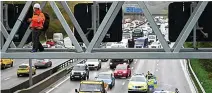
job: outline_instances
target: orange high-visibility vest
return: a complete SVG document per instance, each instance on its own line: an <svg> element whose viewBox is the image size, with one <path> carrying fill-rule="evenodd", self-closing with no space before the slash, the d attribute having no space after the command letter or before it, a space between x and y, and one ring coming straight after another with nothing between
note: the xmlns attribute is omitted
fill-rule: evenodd
<svg viewBox="0 0 212 93"><path fill-rule="evenodd" d="M39 27L43 28L44 20L45 22L45 17L43 13L38 14L40 15L36 15L34 14L32 18L30 27L32 28L36 28Z"/></svg>

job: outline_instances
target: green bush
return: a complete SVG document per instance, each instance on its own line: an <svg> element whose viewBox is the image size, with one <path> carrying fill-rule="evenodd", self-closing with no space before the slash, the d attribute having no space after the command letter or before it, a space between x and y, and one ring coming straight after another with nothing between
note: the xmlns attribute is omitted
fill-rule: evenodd
<svg viewBox="0 0 212 93"><path fill-rule="evenodd" d="M212 59L199 59L199 61L206 71L211 72L212 72Z"/></svg>

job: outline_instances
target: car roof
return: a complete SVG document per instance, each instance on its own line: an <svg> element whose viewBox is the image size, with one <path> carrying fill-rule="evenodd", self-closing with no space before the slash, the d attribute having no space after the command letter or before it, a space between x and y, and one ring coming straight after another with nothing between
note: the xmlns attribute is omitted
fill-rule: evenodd
<svg viewBox="0 0 212 93"><path fill-rule="evenodd" d="M77 64L74 66L86 66L86 64Z"/></svg>
<svg viewBox="0 0 212 93"><path fill-rule="evenodd" d="M133 77L145 77L145 75L143 74L133 74L132 78Z"/></svg>
<svg viewBox="0 0 212 93"><path fill-rule="evenodd" d="M119 64L115 67L122 66L123 66L127 68L128 64Z"/></svg>
<svg viewBox="0 0 212 93"><path fill-rule="evenodd" d="M98 74L113 74L110 72L101 72Z"/></svg>

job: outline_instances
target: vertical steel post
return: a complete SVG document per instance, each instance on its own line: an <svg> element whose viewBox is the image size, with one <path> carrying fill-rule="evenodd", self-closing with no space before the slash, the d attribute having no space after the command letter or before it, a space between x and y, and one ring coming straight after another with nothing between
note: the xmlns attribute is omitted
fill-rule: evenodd
<svg viewBox="0 0 212 93"><path fill-rule="evenodd" d="M110 8L102 22L99 27L97 31L89 45L86 51L87 52L91 52L93 50L94 46L99 46L102 41L104 38L109 29L112 24L112 23L117 15L119 11L124 3L124 1L115 1L117 2L113 2Z"/></svg>
<svg viewBox="0 0 212 93"><path fill-rule="evenodd" d="M199 22L197 22L194 27L193 30L193 45L194 49L197 49L197 45L196 36L196 31L198 23ZM190 9L191 13L190 13L191 15L196 6L196 2L193 2L193 4L191 4L191 9L190 7L191 11Z"/></svg>
<svg viewBox="0 0 212 93"><path fill-rule="evenodd" d="M176 41L177 41L174 46L177 46L175 47L173 52L179 52L181 48L191 32L192 29L195 25L201 15L208 3L208 1L200 1L197 5L195 9L194 10L194 11L190 17L186 24L182 30Z"/></svg>
<svg viewBox="0 0 212 93"><path fill-rule="evenodd" d="M67 1L62 1L60 2L63 7L69 16L74 26L73 29L73 34L74 32L74 28L75 26L76 30L82 39L82 40L86 46L86 48L89 44L89 42L85 34L77 21L74 15L66 2Z"/></svg>
<svg viewBox="0 0 212 93"><path fill-rule="evenodd" d="M0 1L0 8L1 6L0 13L1 13L0 16L1 14L0 21L3 25L3 1ZM0 42L1 46L0 44L0 48L1 50L4 44L4 38L2 33L0 33L0 37L1 41L0 39L1 44ZM2 27L0 25L0 31L2 31Z"/></svg>
<svg viewBox="0 0 212 93"><path fill-rule="evenodd" d="M75 48L77 51L78 52L83 52L83 51L77 40L74 35L72 31L67 22L63 16L61 12L54 1L49 1L50 4L53 10L60 22L67 34L70 39L75 47Z"/></svg>
<svg viewBox="0 0 212 93"><path fill-rule="evenodd" d="M30 65L29 74L29 86L32 86L33 85L32 76L32 59L29 59L29 67Z"/></svg>
<svg viewBox="0 0 212 93"><path fill-rule="evenodd" d="M95 35L97 28L97 20L96 22L97 18L96 20L97 12L97 5L96 1L93 1L92 10L92 22L93 32Z"/></svg>
<svg viewBox="0 0 212 93"><path fill-rule="evenodd" d="M11 43L11 42L13 39L16 33L21 25L21 24L25 17L32 3L32 1L27 1L20 15L19 16L17 21L16 21L14 26L11 32L10 33L10 34L7 39L2 49L3 52L5 52L8 48Z"/></svg>

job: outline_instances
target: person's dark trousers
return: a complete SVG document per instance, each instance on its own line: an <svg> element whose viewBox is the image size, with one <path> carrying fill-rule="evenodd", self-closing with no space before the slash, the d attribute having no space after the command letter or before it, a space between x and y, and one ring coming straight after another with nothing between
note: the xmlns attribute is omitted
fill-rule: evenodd
<svg viewBox="0 0 212 93"><path fill-rule="evenodd" d="M40 42L39 37L41 35L41 31L39 30L33 30L32 33L32 38L33 46L33 50L31 51L36 52L38 51L39 48L39 51L44 51L44 48Z"/></svg>

